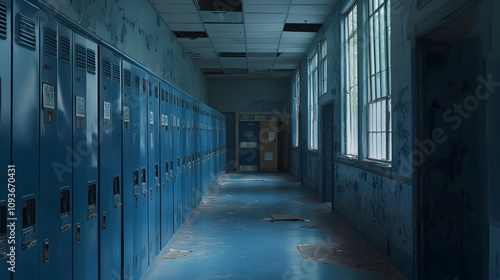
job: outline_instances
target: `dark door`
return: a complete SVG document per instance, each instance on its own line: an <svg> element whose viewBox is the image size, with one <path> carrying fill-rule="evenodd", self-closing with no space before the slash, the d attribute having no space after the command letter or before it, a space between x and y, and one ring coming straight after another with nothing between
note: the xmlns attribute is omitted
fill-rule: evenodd
<svg viewBox="0 0 500 280"><path fill-rule="evenodd" d="M333 180L332 176L333 172L333 111L332 102L322 107L322 154L323 158L322 171L323 176L322 193L322 200L326 202L333 202Z"/></svg>
<svg viewBox="0 0 500 280"><path fill-rule="evenodd" d="M462 23L476 21L477 10L473 7L448 24L443 26L420 39L418 43L420 75L419 104L419 136L415 143L413 155L413 165L419 167L421 176L419 182L420 211L423 215L420 223L421 247L417 252L419 259L419 279L487 279L488 234L487 215L486 159L483 147L485 140L485 105L487 101L488 89L483 85L479 91L477 90L487 76L484 72L481 41L484 32L479 28L475 31L468 28Z"/></svg>

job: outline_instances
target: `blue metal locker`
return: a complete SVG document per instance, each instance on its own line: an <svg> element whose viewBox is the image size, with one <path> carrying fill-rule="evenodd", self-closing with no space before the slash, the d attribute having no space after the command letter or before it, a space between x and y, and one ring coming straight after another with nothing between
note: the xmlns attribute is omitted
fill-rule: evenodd
<svg viewBox="0 0 500 280"><path fill-rule="evenodd" d="M164 248L173 235L173 190L171 180L172 171L171 167L172 157L172 127L170 124L172 118L171 113L172 109L171 98L172 87L162 81L160 84L160 94L161 130L161 139L160 143L161 149L161 156L160 160L161 164L160 172L161 182L160 210L161 224L161 241L160 248Z"/></svg>
<svg viewBox="0 0 500 280"><path fill-rule="evenodd" d="M180 121L180 114L181 110L180 103L180 94L178 90L174 89L173 94L173 99L174 103L173 110L173 147L174 175L173 181L174 189L174 229L175 231L181 226L182 222L182 178L181 174L182 170L182 149Z"/></svg>
<svg viewBox="0 0 500 280"><path fill-rule="evenodd" d="M187 182L188 171L186 168L186 164L188 149L186 127L187 117L186 102L184 93L181 93L181 129L180 127L181 135L182 157L182 171L181 175L182 187L182 213L181 220L183 224L187 219L189 208L188 199L190 195Z"/></svg>
<svg viewBox="0 0 500 280"><path fill-rule="evenodd" d="M0 166L7 168L11 162L11 70L11 29L12 25L11 20L11 1L5 0L0 0L0 52L2 55L2 63L0 66L0 153ZM0 189L0 279L10 279L10 272L7 270L10 265L6 262L10 259L10 253L8 241L7 213L8 203L8 185ZM3 172L0 175L1 182L8 182L9 176L7 175L13 173Z"/></svg>
<svg viewBox="0 0 500 280"><path fill-rule="evenodd" d="M70 158L72 143L72 118L72 96L68 93L72 91L71 67L71 48L72 34L70 30L51 18L47 18L40 30L40 67L40 154L40 243L40 279L72 279L72 205L71 201L72 187L72 163Z"/></svg>
<svg viewBox="0 0 500 280"><path fill-rule="evenodd" d="M72 151L73 167L73 259L73 279L97 279L98 275L98 195L98 137L98 98L97 93L98 89L97 78L97 44L79 35L74 32L73 73L73 102L74 106L73 121L73 147Z"/></svg>
<svg viewBox="0 0 500 280"><path fill-rule="evenodd" d="M39 144L39 28L39 12L36 7L25 1L13 1L14 42L12 47L12 162L15 166L15 198L16 238L15 242L16 266L15 273L11 274L13 279L34 279L39 277L39 239L40 235L39 228Z"/></svg>
<svg viewBox="0 0 500 280"><path fill-rule="evenodd" d="M148 213L149 229L149 243L148 247L149 261L150 266L155 256L159 253L160 239L160 213L159 209L160 195L160 161L159 128L160 124L159 109L159 82L154 76L150 75L148 81L148 126L148 179L149 201Z"/></svg>
<svg viewBox="0 0 500 280"><path fill-rule="evenodd" d="M100 279L121 279L121 262L122 244L121 240L122 206L122 176L121 172L122 150L122 134L121 119L122 115L121 84L122 75L120 58L116 56L107 48L100 46L99 51L99 137L100 141L99 150L99 263Z"/></svg>
<svg viewBox="0 0 500 280"><path fill-rule="evenodd" d="M145 110L146 91L142 92L142 80L143 72L133 65L123 60L122 64L124 76L123 81L123 114L122 118L123 138L123 158L122 162L123 174L123 230L122 228L123 240L122 246L123 254L123 279L137 279L142 275L141 260L145 259L147 264L146 254L144 254L144 259L141 253L146 243L143 243L141 233L144 219L147 219L145 204L146 201L145 184L143 189L143 173L145 162L144 149L140 145L145 143L143 138L145 115Z"/></svg>
<svg viewBox="0 0 500 280"><path fill-rule="evenodd" d="M140 251L135 253L139 259L139 276L145 273L149 265L149 256L148 252L149 242L149 228L148 213L149 209L148 180L148 129L149 123L148 100L149 83L147 75L141 68L138 72L142 80L142 92L139 98L140 103L139 108L139 152L138 156L140 185L142 197L142 204L139 205L137 220L137 225L138 235L140 239Z"/></svg>

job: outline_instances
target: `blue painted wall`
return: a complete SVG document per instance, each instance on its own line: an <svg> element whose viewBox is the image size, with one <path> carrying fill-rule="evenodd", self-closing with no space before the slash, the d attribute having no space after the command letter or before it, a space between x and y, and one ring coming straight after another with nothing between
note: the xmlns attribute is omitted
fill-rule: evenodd
<svg viewBox="0 0 500 280"><path fill-rule="evenodd" d="M42 0L81 26L128 55L158 75L200 101L206 103L208 99L207 81L203 74L190 57L178 42L176 37L150 3L146 0Z"/></svg>
<svg viewBox="0 0 500 280"><path fill-rule="evenodd" d="M341 10L347 1L339 1L315 38L300 65L301 76L300 137L300 146L291 150L291 171L312 189L321 195L322 177L322 166L328 160L333 160L334 185L329 187L334 188L334 209L356 228L383 254L390 258L397 267L407 275L411 274L413 247L412 204L413 192L411 166L405 166L404 158L409 156L412 146L412 98L411 75L411 42L406 39L406 21L409 10L409 2L401 1L401 10L392 13L392 50L393 64L392 86L393 90L393 153L395 158L390 168L373 167L358 162L354 163L340 159L341 151L342 115L341 111L342 75L341 69L345 66L342 59L341 20ZM327 93L319 97L319 108L333 100L334 116L334 139L330 142L334 147L335 159L323 158L322 153L321 141L319 141L319 151L307 151L307 60L317 48L317 44L326 37L328 41L328 86Z"/></svg>
<svg viewBox="0 0 500 280"><path fill-rule="evenodd" d="M289 79L249 79L245 80L209 80L209 106L220 112L282 112L287 110L289 100L290 88L290 83Z"/></svg>

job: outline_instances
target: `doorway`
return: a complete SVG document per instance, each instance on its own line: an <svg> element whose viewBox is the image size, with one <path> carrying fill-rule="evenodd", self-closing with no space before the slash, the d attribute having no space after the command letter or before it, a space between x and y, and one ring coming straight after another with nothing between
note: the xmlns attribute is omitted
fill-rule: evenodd
<svg viewBox="0 0 500 280"><path fill-rule="evenodd" d="M322 107L322 155L323 159L322 170L322 198L323 202L333 202L333 135L333 107L332 102L323 106Z"/></svg>
<svg viewBox="0 0 500 280"><path fill-rule="evenodd" d="M479 12L477 5L470 8L450 21L418 39L417 43L418 69L418 128L418 138L415 142L412 160L418 175L418 207L421 214L418 230L417 248L416 252L419 279L488 279L488 236L486 172L486 158L483 146L485 142L485 106L484 95L477 95L476 87L480 82L480 77L485 77L482 55L482 31L471 30L469 23L478 21Z"/></svg>

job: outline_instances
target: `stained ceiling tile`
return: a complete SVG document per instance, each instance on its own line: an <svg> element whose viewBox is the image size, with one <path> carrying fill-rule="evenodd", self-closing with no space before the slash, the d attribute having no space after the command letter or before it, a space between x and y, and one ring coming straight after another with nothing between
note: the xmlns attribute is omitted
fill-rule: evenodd
<svg viewBox="0 0 500 280"><path fill-rule="evenodd" d="M202 19L203 22L208 23L243 23L243 17L241 12L216 12L204 11L200 11L200 15Z"/></svg>

